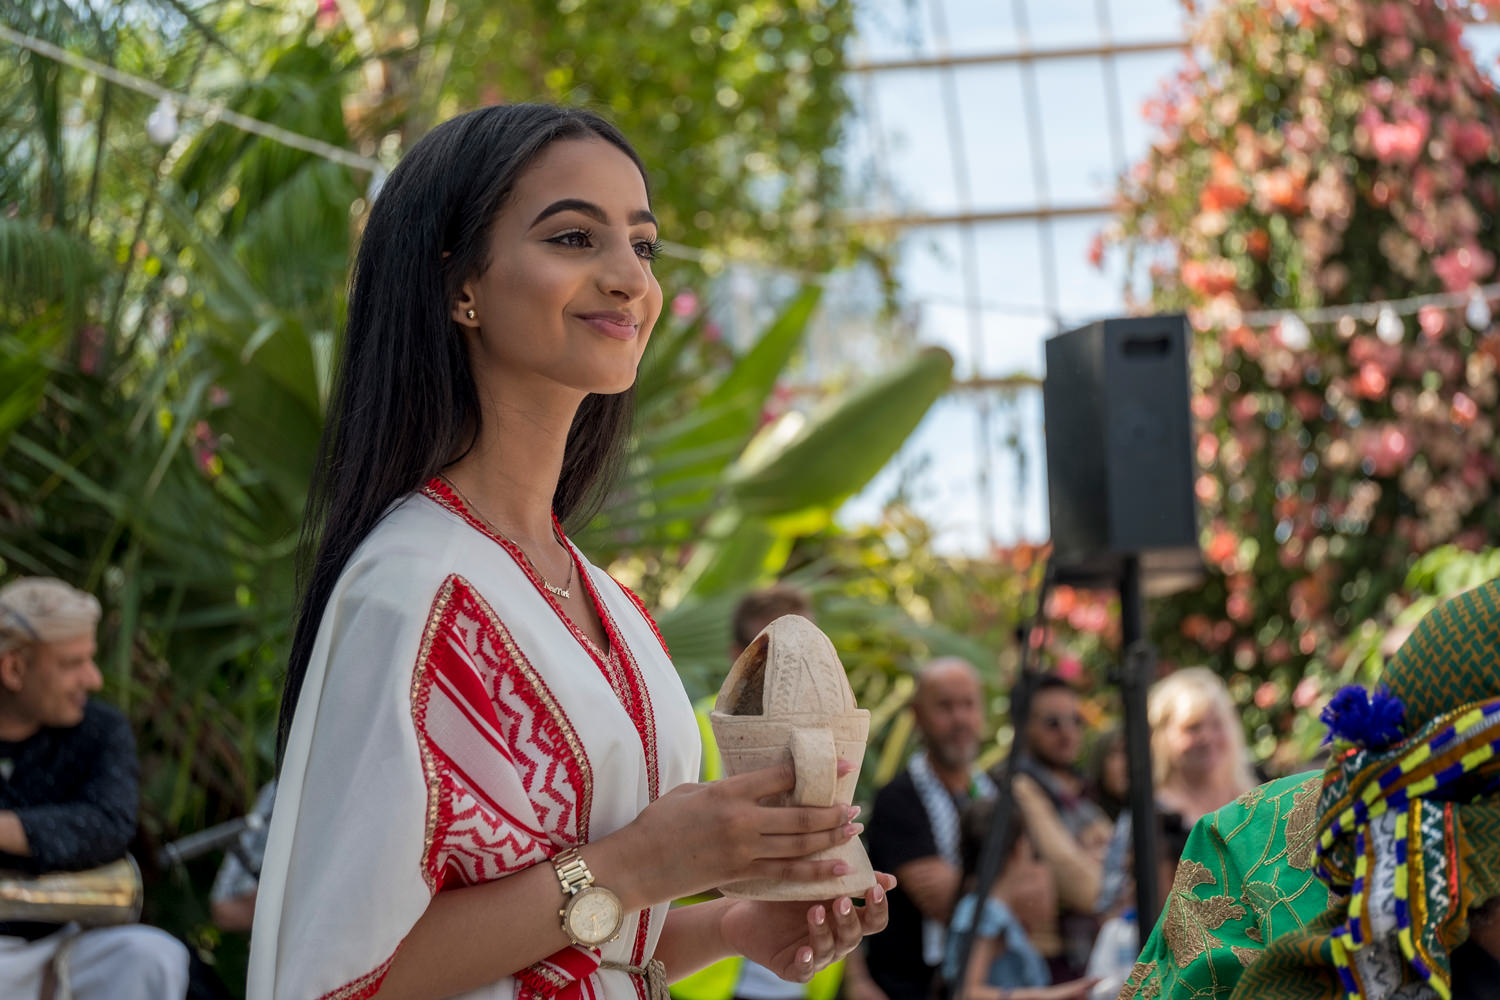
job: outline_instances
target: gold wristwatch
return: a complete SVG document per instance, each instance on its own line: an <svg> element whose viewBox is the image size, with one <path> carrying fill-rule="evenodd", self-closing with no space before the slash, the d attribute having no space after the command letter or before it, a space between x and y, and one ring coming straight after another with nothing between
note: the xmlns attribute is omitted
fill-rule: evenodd
<svg viewBox="0 0 1500 1000"><path fill-rule="evenodd" d="M563 931L575 945L597 947L618 938L623 920L623 910L619 899L612 891L594 884L594 877L575 847L556 854L551 860L565 896L564 905L559 911Z"/></svg>

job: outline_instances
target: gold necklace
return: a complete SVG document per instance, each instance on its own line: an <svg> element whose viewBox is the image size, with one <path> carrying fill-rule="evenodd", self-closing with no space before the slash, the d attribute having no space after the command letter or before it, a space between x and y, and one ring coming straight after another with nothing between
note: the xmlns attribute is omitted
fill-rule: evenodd
<svg viewBox="0 0 1500 1000"><path fill-rule="evenodd" d="M574 563L571 552L567 552L569 569L567 580L562 588L549 582L536 564L519 544L490 521L468 497L445 475L440 474L439 478L454 492L468 509L493 533L514 547L519 551L529 567L536 573L546 591L561 599L570 599L574 570ZM559 538L559 546L564 545Z"/></svg>

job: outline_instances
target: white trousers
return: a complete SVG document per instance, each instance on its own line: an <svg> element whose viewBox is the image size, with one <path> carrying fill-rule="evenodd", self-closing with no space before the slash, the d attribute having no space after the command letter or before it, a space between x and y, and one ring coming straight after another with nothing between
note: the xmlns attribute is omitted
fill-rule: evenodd
<svg viewBox="0 0 1500 1000"><path fill-rule="evenodd" d="M52 1000L184 1000L188 985L188 954L185 945L164 931L143 925L127 925L86 930L72 924L38 941L0 936L0 998L22 1000L40 998L49 965L54 969L55 991Z"/></svg>

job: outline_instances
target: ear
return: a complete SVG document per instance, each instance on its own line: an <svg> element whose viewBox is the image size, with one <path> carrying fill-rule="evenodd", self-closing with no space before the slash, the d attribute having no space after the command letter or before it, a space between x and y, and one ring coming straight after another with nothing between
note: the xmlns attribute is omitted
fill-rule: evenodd
<svg viewBox="0 0 1500 1000"><path fill-rule="evenodd" d="M472 284L466 281L454 301L451 308L450 315L454 322L467 330L478 331L480 326L478 307Z"/></svg>
<svg viewBox="0 0 1500 1000"><path fill-rule="evenodd" d="M22 688L28 663L28 659L21 649L11 649L0 653L0 688L12 693L18 693Z"/></svg>

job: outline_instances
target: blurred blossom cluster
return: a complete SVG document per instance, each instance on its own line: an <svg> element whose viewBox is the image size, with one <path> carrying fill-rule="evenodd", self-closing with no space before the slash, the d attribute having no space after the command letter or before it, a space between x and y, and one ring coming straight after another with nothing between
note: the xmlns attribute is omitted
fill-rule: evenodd
<svg viewBox="0 0 1500 1000"><path fill-rule="evenodd" d="M1149 153L1122 181L1120 214L1093 253L1118 247L1149 269L1152 310L1187 310L1197 331L1194 356L1197 482L1210 583L1157 609L1163 650L1178 660L1209 660L1236 677L1262 740L1271 741L1293 713L1335 688L1354 628L1393 613L1394 596L1415 555L1449 542L1471 550L1492 542L1500 528L1494 497L1500 474L1495 425L1500 402L1500 334L1485 304L1323 324L1246 325L1246 311L1383 301L1430 293L1468 294L1496 277L1500 196L1500 94L1464 44L1463 25L1500 11L1500 1L1231 0L1189 7L1193 48L1187 65L1144 110L1156 135Z"/></svg>

